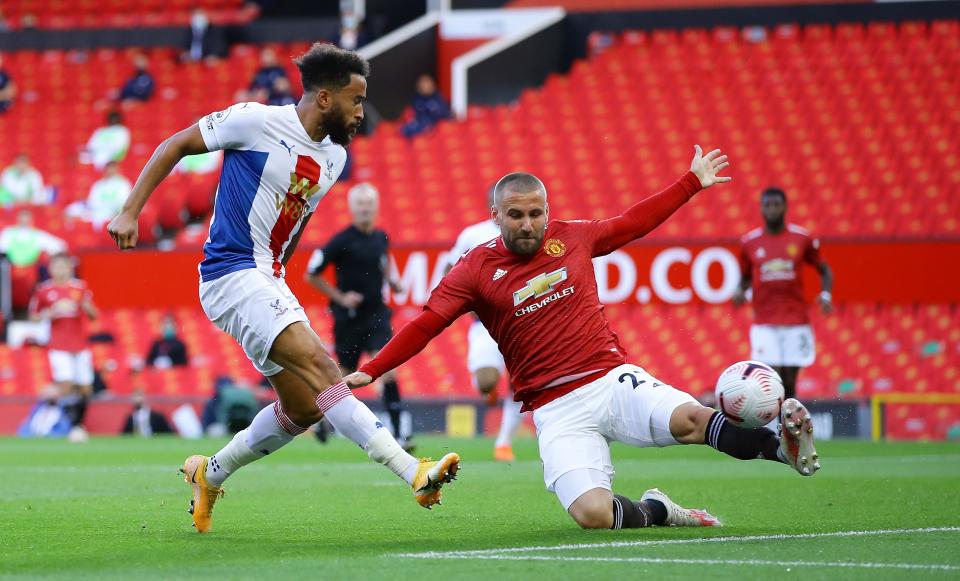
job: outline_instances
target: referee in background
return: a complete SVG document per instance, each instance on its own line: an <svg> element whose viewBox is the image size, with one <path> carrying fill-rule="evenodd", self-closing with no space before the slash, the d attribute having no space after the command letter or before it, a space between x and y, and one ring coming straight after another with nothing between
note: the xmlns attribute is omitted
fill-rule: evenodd
<svg viewBox="0 0 960 581"><path fill-rule="evenodd" d="M394 292L402 292L399 282L388 274L388 238L385 232L374 227L379 207L378 191L369 183L359 183L348 191L348 205L352 218L352 224L332 237L324 247L314 251L309 262L306 277L308 282L328 297L334 321L335 351L344 376L356 371L360 357L364 352L373 357L392 338L391 311L383 301L383 287L385 278ZM400 422L402 404L398 386L393 372L382 376L382 398L390 418L395 438L409 453L414 447L411 442L401 437ZM336 287L331 286L321 275L331 263L336 271ZM326 439L321 431L321 441Z"/></svg>

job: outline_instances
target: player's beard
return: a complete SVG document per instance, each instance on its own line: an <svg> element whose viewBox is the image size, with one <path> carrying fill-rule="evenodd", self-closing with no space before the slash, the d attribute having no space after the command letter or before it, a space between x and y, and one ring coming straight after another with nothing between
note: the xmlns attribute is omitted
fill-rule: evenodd
<svg viewBox="0 0 960 581"><path fill-rule="evenodd" d="M785 227L785 215L781 214L780 216L774 219L767 219L765 216L765 225L768 230L777 232L783 230Z"/></svg>
<svg viewBox="0 0 960 581"><path fill-rule="evenodd" d="M519 232L509 235L503 232L504 245L512 252L524 256L530 256L534 254L538 251L542 244L544 236L544 231L534 232L527 236Z"/></svg>
<svg viewBox="0 0 960 581"><path fill-rule="evenodd" d="M357 126L352 123L348 123L344 118L344 113L342 108L337 102L330 111L323 117L322 124L323 129L334 143L346 147L351 143L352 139L356 132Z"/></svg>

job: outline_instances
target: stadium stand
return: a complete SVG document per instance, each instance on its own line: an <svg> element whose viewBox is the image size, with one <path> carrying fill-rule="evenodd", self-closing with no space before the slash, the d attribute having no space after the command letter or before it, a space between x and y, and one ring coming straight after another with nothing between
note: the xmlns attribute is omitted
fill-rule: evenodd
<svg viewBox="0 0 960 581"><path fill-rule="evenodd" d="M448 245L464 224L481 220L486 214L478 202L493 179L521 167L542 175L550 190L553 217L601 218L668 183L689 163L689 143L718 144L736 153L737 185L704 196L651 235L652 240L731 240L757 225L755 194L772 182L791 192L791 219L828 238L895 239L960 236L960 163L949 153L960 149L960 20L922 22L793 26L640 31L618 34L610 45L507 106L472 108L466 121L445 123L412 141L399 136L399 122L384 122L371 138L358 138L352 147L355 174L382 189L382 222L395 244ZM127 78L134 49L6 53L6 66L21 87L21 98L2 119L6 139L0 141L0 162L27 151L48 182L60 188L55 206L34 208L37 222L78 250L109 247L107 236L61 216L63 206L85 195L98 172L77 162L77 151L107 109L106 93ZM960 393L960 312L955 304L883 305L842 303L833 317L815 319L820 357L802 376L799 388L802 397L854 399L891 391ZM701 396L711 391L714 372L747 355L749 310L718 306L649 305L607 307L627 351L656 375ZM199 308L178 310L184 338L195 357L189 369L131 372L150 342L138 330L155 328L164 310L107 310L99 326L115 336L116 343L97 345L94 356L112 390L121 396L140 384L152 395L208 396L219 373L256 380L238 346L208 323ZM159 90L151 102L122 111L134 142L121 170L132 180L159 141L207 113L226 107L255 74L260 46L236 45L225 60L215 64L178 63L174 48L146 49ZM401 384L415 397L475 397L463 362L467 323L460 321L399 372ZM209 213L217 174L173 177L160 187L140 224L145 243L154 242L152 223L176 233L190 216L202 223ZM0 347L0 396L31 396L48 381L47 359L43 349ZM314 220L301 243L307 249L329 239L339 223ZM195 227L175 235L176 247L196 249L206 236ZM331 327L326 309L312 305L308 314L326 341ZM288 57L305 49L307 43L273 45L294 76ZM323 211L345 216L346 201L335 189ZM906 407L896 413L938 413L934 406ZM0 226L15 221L15 209L0 210ZM208 8L237 8L237 1L204 2ZM410 313L400 310L394 324L401 325Z"/></svg>
<svg viewBox="0 0 960 581"><path fill-rule="evenodd" d="M514 106L474 107L465 122L447 123L413 141L399 137L396 123L386 122L372 138L359 138L352 148L356 174L370 179L384 191L383 220L395 243L448 243L461 227L448 219L452 209L466 223L482 219L483 210L475 202L477 194L505 172L522 167L542 175L551 190L553 216L598 217L670 182L687 163L689 142L720 143L737 154L738 184L701 200L651 235L656 239L726 238L753 227L754 206L742 202L772 182L795 194L790 217L824 236L881 238L946 237L960 235L960 198L950 195L960 184L960 164L945 153L960 148L960 20L927 23L781 26L770 29L715 28L623 33L607 51L576 63L568 75L551 77L541 89L527 91ZM60 205L84 196L97 174L76 164L76 150L100 120L89 112L93 102L104 108L103 97L129 75L131 50L100 49L84 54L60 51L9 53L8 68L27 95L3 118L11 137L0 144L0 159L10 159L19 151L27 151L47 180L61 188ZM254 74L257 47L240 44L219 64L178 64L173 49L149 49L159 95L146 105L123 111L135 143L121 169L133 179L159 141L203 115L225 107ZM162 187L156 209L166 227L176 228L181 220L169 207L184 207L190 198L196 211L207 211L215 177L175 179ZM106 238L53 231L71 241L73 247L106 246ZM335 224L314 224L303 243L312 246L330 237ZM279 55L294 55L305 48L305 42L275 46ZM341 196L332 196L334 213L346 209ZM415 202L423 211L409 212Z"/></svg>
<svg viewBox="0 0 960 581"><path fill-rule="evenodd" d="M46 0L4 0L0 5L5 16L14 29L24 27L25 19L35 21L32 26L42 29L60 29L163 26L189 26L191 12L197 8L204 9L211 21L217 24L235 24L251 20L255 13L251 7L246 7L243 0Z"/></svg>

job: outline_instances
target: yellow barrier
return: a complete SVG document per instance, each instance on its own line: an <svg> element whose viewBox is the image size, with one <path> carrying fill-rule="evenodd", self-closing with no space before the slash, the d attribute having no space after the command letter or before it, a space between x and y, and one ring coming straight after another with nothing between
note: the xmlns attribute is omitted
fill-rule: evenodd
<svg viewBox="0 0 960 581"><path fill-rule="evenodd" d="M882 412L882 405L888 403L913 403L936 404L960 404L960 394L936 393L891 393L872 396L871 403L872 441L881 441L883 435Z"/></svg>
<svg viewBox="0 0 960 581"><path fill-rule="evenodd" d="M476 407L472 405L455 404L447 405L446 412L446 417L447 435L453 437L464 437L471 438L476 436L476 428L477 416Z"/></svg>

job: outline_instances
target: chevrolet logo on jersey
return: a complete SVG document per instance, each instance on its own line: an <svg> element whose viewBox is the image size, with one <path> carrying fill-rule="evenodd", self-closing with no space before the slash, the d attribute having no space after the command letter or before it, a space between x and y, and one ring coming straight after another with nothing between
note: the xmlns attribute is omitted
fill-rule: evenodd
<svg viewBox="0 0 960 581"><path fill-rule="evenodd" d="M555 286L567 279L567 270L565 266L559 269L549 273L541 274L529 280L524 287L514 292L514 305L517 306L530 298L538 298L552 291Z"/></svg>

